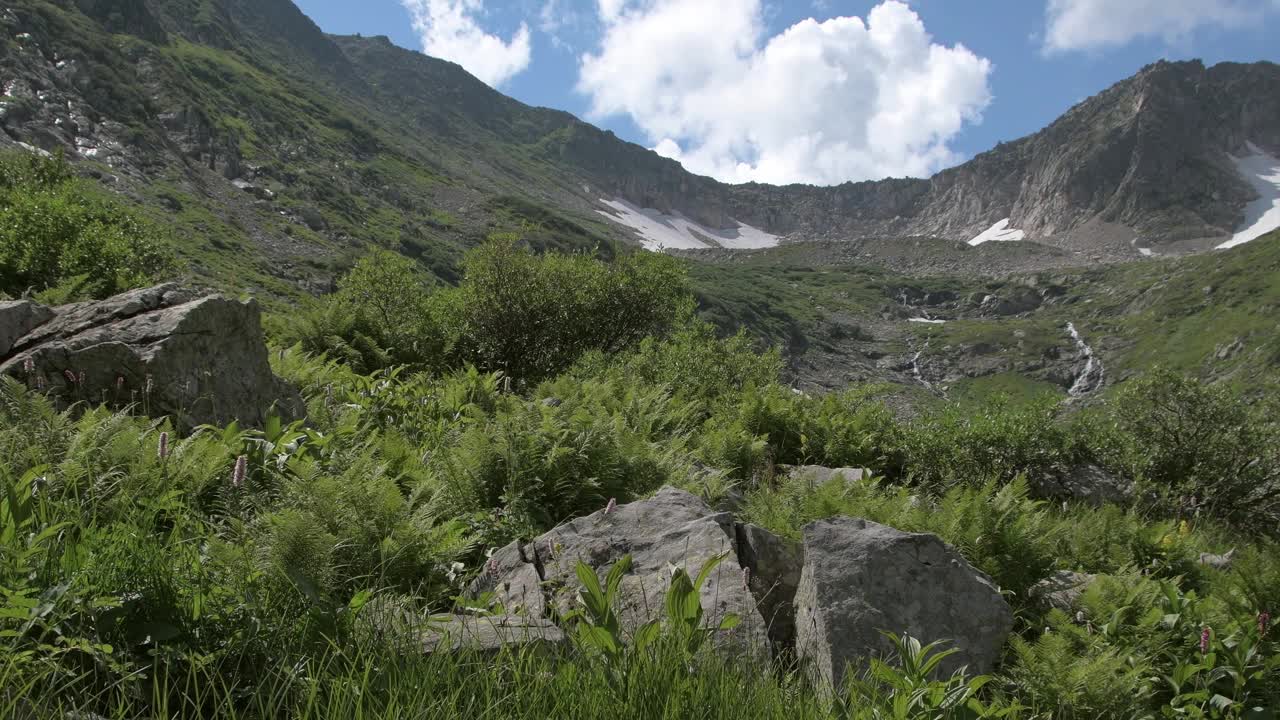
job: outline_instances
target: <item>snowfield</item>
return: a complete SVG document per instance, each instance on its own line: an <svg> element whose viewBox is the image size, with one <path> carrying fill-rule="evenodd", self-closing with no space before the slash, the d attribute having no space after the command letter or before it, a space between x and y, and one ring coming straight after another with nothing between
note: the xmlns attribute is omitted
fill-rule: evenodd
<svg viewBox="0 0 1280 720"><path fill-rule="evenodd" d="M1231 157L1238 170L1259 194L1259 199L1248 204L1245 209L1245 222L1230 240L1219 245L1218 249L1232 248L1252 240L1280 227L1280 161L1249 142L1248 147L1251 154L1243 157Z"/></svg>
<svg viewBox="0 0 1280 720"><path fill-rule="evenodd" d="M1005 242L1008 241L1022 241L1025 237L1025 231L1008 228L1010 219L1006 218L997 222L990 228L969 241L969 245L976 246L991 241Z"/></svg>
<svg viewBox="0 0 1280 720"><path fill-rule="evenodd" d="M672 215L650 208L641 208L623 200L609 200L601 199L601 203L611 211L596 210L609 219L632 229L638 234L645 249L653 251L672 249L698 249L716 247L735 249L748 249L773 247L779 244L780 237L738 222L738 228L725 230L708 228L679 214Z"/></svg>

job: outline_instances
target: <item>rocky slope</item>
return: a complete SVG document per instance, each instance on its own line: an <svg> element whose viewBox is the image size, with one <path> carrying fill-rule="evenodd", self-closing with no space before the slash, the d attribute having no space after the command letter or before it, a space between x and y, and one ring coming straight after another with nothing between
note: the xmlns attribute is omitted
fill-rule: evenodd
<svg viewBox="0 0 1280 720"><path fill-rule="evenodd" d="M494 229L535 224L538 243L590 248L609 238L635 238L603 200L682 215L712 241L743 223L784 241L874 239L927 236L966 242L1004 219L1029 239L1068 251L1082 261L1209 247L1232 236L1257 193L1230 158L1254 151L1280 155L1280 66L1161 62L1081 103L1040 133L995 148L930 179L891 179L832 187L728 185L687 173L678 164L557 111L528 107L488 88L457 66L396 47L384 38L327 37L287 0L15 0L0 12L0 68L5 79L0 106L0 143L67 150L84 168L172 220L190 240L185 251L202 280L283 294L323 291L338 268L369 244L397 246L447 280L454 278L459 251Z"/></svg>

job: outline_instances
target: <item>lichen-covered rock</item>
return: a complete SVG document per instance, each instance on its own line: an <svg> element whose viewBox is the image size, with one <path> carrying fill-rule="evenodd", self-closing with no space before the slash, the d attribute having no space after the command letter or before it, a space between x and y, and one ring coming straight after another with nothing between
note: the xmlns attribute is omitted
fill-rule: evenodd
<svg viewBox="0 0 1280 720"><path fill-rule="evenodd" d="M813 487L821 487L834 480L839 480L845 483L856 482L872 475L869 469L847 467L833 468L815 465L802 465L788 466L784 465L779 468L794 480L802 480L809 483Z"/></svg>
<svg viewBox="0 0 1280 720"><path fill-rule="evenodd" d="M171 284L127 292L101 301L78 303L44 311L28 309L22 312L45 318L0 353L0 372L41 388L65 404L81 401L122 406L131 404L150 416L171 416L179 428L188 429L203 423L260 425L272 411L285 418L299 417L305 409L297 389L272 374L260 322L260 310L254 301L238 302L215 294L201 297Z"/></svg>
<svg viewBox="0 0 1280 720"><path fill-rule="evenodd" d="M932 534L909 533L862 519L838 518L814 522L804 528L804 566L796 598L796 653L826 686L839 686L847 664L889 655L892 647L881 631L910 635L925 643L942 640L958 651L940 663L939 672L948 674L964 665L977 674L992 670L1014 621L1010 609L989 577L972 567L957 551Z"/></svg>
<svg viewBox="0 0 1280 720"><path fill-rule="evenodd" d="M484 574L470 587L473 595L492 592L505 611L540 617L566 613L575 608L579 585L574 571L579 560L595 570L602 579L609 569L625 555L632 556L632 567L621 583L618 611L625 627L632 630L650 620L660 617L673 566L682 567L695 578L707 561L725 554L700 591L707 626L717 625L728 614L737 614L743 622L720 639L757 648L767 647L766 627L744 582L743 569L736 552L733 519L728 513L714 512L702 500L685 491L666 486L651 498L598 511L564 524L527 543L513 543L494 552Z"/></svg>

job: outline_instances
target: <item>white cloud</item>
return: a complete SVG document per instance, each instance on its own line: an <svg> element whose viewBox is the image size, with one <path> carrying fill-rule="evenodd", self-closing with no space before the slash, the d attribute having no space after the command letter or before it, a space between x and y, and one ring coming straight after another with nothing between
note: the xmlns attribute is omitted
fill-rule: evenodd
<svg viewBox="0 0 1280 720"><path fill-rule="evenodd" d="M484 12L484 0L400 0L410 14L413 26L420 36L423 50L426 54L456 62L484 82L492 86L498 86L528 67L531 59L530 31L523 22L509 41L482 30L476 18Z"/></svg>
<svg viewBox="0 0 1280 720"><path fill-rule="evenodd" d="M967 122L977 122L990 100L988 80L992 64L961 46L947 47L933 43L920 18L902 1L888 0L873 8L865 20L854 17L802 21L768 38L759 0L597 0L597 12L604 31L598 51L581 56L578 89L590 97L592 117L628 114L665 156L678 158L689 170L729 181L834 183L887 176L925 176L960 159L948 144Z"/></svg>
<svg viewBox="0 0 1280 720"><path fill-rule="evenodd" d="M1201 26L1216 26L1224 28L1242 27L1259 20L1266 12L1280 9L1280 0L1122 0L1048 0L1046 12L1047 28L1044 49L1050 53L1077 50L1084 50L1123 45L1139 37L1158 37L1173 43Z"/></svg>

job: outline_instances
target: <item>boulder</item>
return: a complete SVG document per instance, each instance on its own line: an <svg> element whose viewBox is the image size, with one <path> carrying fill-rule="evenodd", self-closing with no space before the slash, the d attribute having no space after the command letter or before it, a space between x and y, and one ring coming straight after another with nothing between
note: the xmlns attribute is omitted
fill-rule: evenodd
<svg viewBox="0 0 1280 720"><path fill-rule="evenodd" d="M254 301L239 302L217 295L199 296L170 284L124 293L104 300L56 307L0 311L0 317L29 318L13 325L0 319L0 326L25 329L25 333L0 353L0 372L46 390L63 405L81 401L122 406L133 404L150 416L171 416L180 429L186 430L203 423L260 425L273 410L286 420L302 416L305 408L297 389L272 374L260 322L260 309Z"/></svg>
<svg viewBox="0 0 1280 720"><path fill-rule="evenodd" d="M1097 578L1091 574L1062 570L1055 572L1052 576L1038 582L1029 589L1029 596L1047 608L1054 608L1067 612L1075 610L1081 597L1090 584Z"/></svg>
<svg viewBox="0 0 1280 720"><path fill-rule="evenodd" d="M1133 499L1134 487L1133 483L1098 466L1087 464L1070 469L1037 477L1031 483L1031 491L1040 498L1081 502L1097 508L1105 504L1125 505Z"/></svg>
<svg viewBox="0 0 1280 720"><path fill-rule="evenodd" d="M864 468L853 468L847 467L835 468L813 465L798 465L792 466L784 465L778 467L791 478L807 480L813 488L820 487L838 478L847 483L857 481L872 475L871 471Z"/></svg>
<svg viewBox="0 0 1280 720"><path fill-rule="evenodd" d="M764 621L767 633L775 653L788 652L795 647L795 621L794 598L799 585L803 563L803 547L800 543L779 537L765 529L752 524L737 524L737 544L740 563L749 570L749 586Z"/></svg>
<svg viewBox="0 0 1280 720"><path fill-rule="evenodd" d="M17 301L0 301L0 357L5 356L21 338L34 329L54 317L54 312L48 307L26 300Z"/></svg>
<svg viewBox="0 0 1280 720"><path fill-rule="evenodd" d="M632 556L632 567L621 583L618 610L625 629L633 630L651 619L661 617L665 593L669 586L672 565L682 567L694 578L709 559L726 554L701 590L701 602L708 625L717 625L728 614L737 614L743 622L718 640L758 648L768 647L765 626L752 594L745 588L743 569L735 549L735 531L731 514L712 511L702 500L685 491L665 486L652 498L604 509L564 524L527 543L512 543L494 552L483 575L469 589L473 597L488 592L508 612L536 618L562 616L576 607L579 584L574 571L579 560L595 570L602 581L610 568L625 555Z"/></svg>
<svg viewBox="0 0 1280 720"><path fill-rule="evenodd" d="M804 528L804 565L796 596L796 654L808 664L817 681L832 688L840 686L846 666L874 657L890 657L893 647L880 631L911 635L924 643L941 640L958 651L939 664L938 672L947 675L965 665L973 673L989 672L1000 658L1001 648L1013 625L1013 614L991 579L974 568L957 552L933 534L908 533L862 519L839 518L811 523Z"/></svg>

